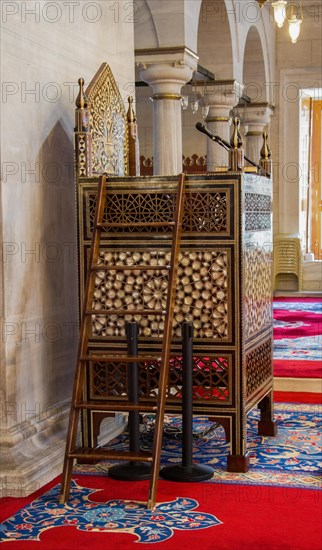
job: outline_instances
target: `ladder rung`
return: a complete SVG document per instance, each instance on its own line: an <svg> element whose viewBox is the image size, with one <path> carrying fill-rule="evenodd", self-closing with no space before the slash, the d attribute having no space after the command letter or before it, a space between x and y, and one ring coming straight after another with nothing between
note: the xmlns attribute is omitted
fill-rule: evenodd
<svg viewBox="0 0 322 550"><path fill-rule="evenodd" d="M113 309L105 310L98 310L92 309L86 311L87 316L88 315L94 315L98 316L103 315L166 315L166 311L165 310L161 310L135 309L131 310L129 309L125 309L111 310Z"/></svg>
<svg viewBox="0 0 322 550"><path fill-rule="evenodd" d="M110 265L102 264L100 265L96 265L92 266L91 270L93 271L97 270L98 271L125 271L129 270L134 271L158 271L165 270L169 271L171 267L168 265L114 265Z"/></svg>
<svg viewBox="0 0 322 550"><path fill-rule="evenodd" d="M154 361L160 361L162 357L158 356L128 356L116 355L112 356L103 354L101 355L90 355L82 356L80 360L81 362L88 361L99 361L114 362L118 361L128 363Z"/></svg>
<svg viewBox="0 0 322 550"><path fill-rule="evenodd" d="M92 410L107 411L112 411L125 412L129 411L150 412L155 412L157 409L157 405L150 405L139 403L139 404L126 401L105 401L100 403L96 401L88 401L86 402L80 402L75 405L75 408L82 409Z"/></svg>
<svg viewBox="0 0 322 550"><path fill-rule="evenodd" d="M170 227L175 225L175 222L171 221L169 222L144 222L130 223L122 222L112 223L106 222L97 224L97 227L107 227L116 228L131 227L129 228L136 227Z"/></svg>
<svg viewBox="0 0 322 550"><path fill-rule="evenodd" d="M135 461L152 462L152 457L151 453L144 451L137 452L129 451L114 451L106 449L100 448L93 449L84 447L79 447L68 453L68 458L102 460L109 459L116 460Z"/></svg>

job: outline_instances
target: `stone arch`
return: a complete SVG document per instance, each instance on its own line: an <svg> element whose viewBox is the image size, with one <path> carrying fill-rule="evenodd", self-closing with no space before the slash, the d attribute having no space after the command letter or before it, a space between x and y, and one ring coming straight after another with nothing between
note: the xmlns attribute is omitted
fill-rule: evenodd
<svg viewBox="0 0 322 550"><path fill-rule="evenodd" d="M226 0L203 0L201 6L199 17L198 34L198 47L197 52L199 56L199 63L206 68L215 74L216 80L221 80L234 79L236 70L237 59L236 50L237 46L232 39L232 31L234 24L233 10L227 10L227 4Z"/></svg>
<svg viewBox="0 0 322 550"><path fill-rule="evenodd" d="M265 64L265 53L266 49L263 48L262 40L257 27L253 25L249 28L245 42L243 60L243 74L244 94L249 97L254 102L263 102L268 101L269 91L269 87L268 83L270 82L269 73L269 69L267 59Z"/></svg>
<svg viewBox="0 0 322 550"><path fill-rule="evenodd" d="M136 0L135 5L134 31L135 33L135 49L143 49L166 48L180 46L184 45L195 52L197 48L197 40L198 20L201 3L202 0L161 0Z"/></svg>
<svg viewBox="0 0 322 550"><path fill-rule="evenodd" d="M157 32L153 17L149 6L146 0L136 0L135 4L136 8L136 12L134 15L134 41L136 49L151 48L155 48L159 47L159 44Z"/></svg>

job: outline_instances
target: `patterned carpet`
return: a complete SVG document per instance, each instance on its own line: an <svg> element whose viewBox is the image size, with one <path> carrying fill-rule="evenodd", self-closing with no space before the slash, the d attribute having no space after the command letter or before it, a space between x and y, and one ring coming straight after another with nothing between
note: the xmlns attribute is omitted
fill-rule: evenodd
<svg viewBox="0 0 322 550"><path fill-rule="evenodd" d="M273 306L274 310L274 376L280 377L309 378L322 378L322 301L316 298L275 298Z"/></svg>
<svg viewBox="0 0 322 550"><path fill-rule="evenodd" d="M210 482L217 483L267 485L316 489L321 488L322 457L321 452L322 442L321 438L322 412L320 405L291 404L279 403L274 406L278 429L278 434L274 437L265 437L257 435L257 422L259 418L259 410L252 410L248 417L247 440L247 449L250 455L250 468L248 472L243 474L226 472L226 463L229 447L225 440L224 430L221 426L217 427L204 418L200 417L194 419L194 439L193 452L194 462L208 464L214 468L214 475ZM161 460L162 465L181 463L181 417L167 416L166 422ZM74 470L76 474L93 475L107 475L109 466L113 463L103 461L96 465L76 465ZM151 449L153 422L152 417L147 417L147 422L141 434L141 448L145 450ZM128 441L128 435L124 433L109 443L110 447L116 450L127 449Z"/></svg>

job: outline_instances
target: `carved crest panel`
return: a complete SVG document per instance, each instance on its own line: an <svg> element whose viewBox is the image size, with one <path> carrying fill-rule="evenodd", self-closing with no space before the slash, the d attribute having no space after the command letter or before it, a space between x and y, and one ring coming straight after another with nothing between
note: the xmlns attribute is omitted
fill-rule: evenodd
<svg viewBox="0 0 322 550"><path fill-rule="evenodd" d="M98 174L106 173L121 176L128 174L128 137L127 132L126 113L123 101L109 66L104 62L88 87L86 91L90 106L90 126L92 138L92 172Z"/></svg>

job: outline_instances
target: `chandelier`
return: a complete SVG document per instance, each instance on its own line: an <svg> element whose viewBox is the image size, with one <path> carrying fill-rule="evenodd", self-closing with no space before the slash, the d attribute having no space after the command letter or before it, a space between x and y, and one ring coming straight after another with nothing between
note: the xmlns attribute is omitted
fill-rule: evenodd
<svg viewBox="0 0 322 550"><path fill-rule="evenodd" d="M303 13L301 4L301 0L295 4L294 0L291 0L289 5L287 0L276 0L271 3L274 10L274 18L276 23L279 28L282 28L285 21L287 19L289 27L289 32L291 39L292 43L296 43L299 36L300 30L300 26L303 20ZM269 0L257 0L257 1L261 8ZM290 5L290 9L288 12L287 10Z"/></svg>

